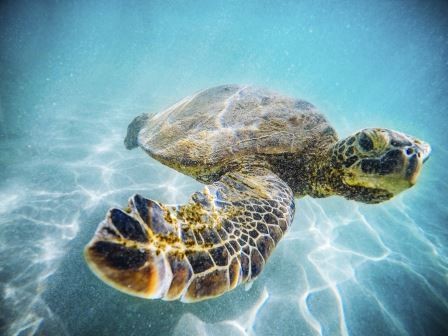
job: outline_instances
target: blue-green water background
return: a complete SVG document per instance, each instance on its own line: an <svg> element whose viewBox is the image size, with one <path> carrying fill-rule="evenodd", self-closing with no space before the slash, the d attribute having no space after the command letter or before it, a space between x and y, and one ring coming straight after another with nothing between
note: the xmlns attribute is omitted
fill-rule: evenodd
<svg viewBox="0 0 448 336"><path fill-rule="evenodd" d="M1 1L0 12L0 334L11 335L319 335L448 335L448 201L448 168L447 132L448 120L448 5L434 1L246 1ZM89 272L82 258L82 249L110 206L122 206L133 192L169 203L185 201L201 185L153 161L141 151L127 152L121 144L128 123L136 114L159 111L197 90L225 83L240 83L264 86L311 102L324 112L342 137L363 127L378 126L397 129L428 141L434 150L416 186L390 202L374 206L358 204L335 197L318 200L306 198L297 201L297 213L292 230L276 250L264 272L249 291L242 287L217 299L196 304L144 300L127 296L104 285Z"/></svg>

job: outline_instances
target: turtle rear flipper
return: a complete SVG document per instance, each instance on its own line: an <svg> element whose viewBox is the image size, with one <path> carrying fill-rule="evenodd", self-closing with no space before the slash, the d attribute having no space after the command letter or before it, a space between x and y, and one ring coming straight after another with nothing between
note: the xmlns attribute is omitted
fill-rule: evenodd
<svg viewBox="0 0 448 336"><path fill-rule="evenodd" d="M127 134L124 141L125 147L129 150L138 147L138 136L141 129L142 129L149 118L148 114L143 114L141 115L136 117L128 126L127 130Z"/></svg>
<svg viewBox="0 0 448 336"><path fill-rule="evenodd" d="M250 168L224 174L220 180L208 186L201 192L194 193L186 205L169 206L135 195L129 200L129 211L111 209L85 250L86 260L93 271L104 281L115 288L132 295L148 298L162 298L166 300L180 299L185 302L199 301L218 296L234 288L239 284L254 280L261 272L269 256L292 222L294 211L294 200L291 190L286 183L269 170L262 168Z"/></svg>

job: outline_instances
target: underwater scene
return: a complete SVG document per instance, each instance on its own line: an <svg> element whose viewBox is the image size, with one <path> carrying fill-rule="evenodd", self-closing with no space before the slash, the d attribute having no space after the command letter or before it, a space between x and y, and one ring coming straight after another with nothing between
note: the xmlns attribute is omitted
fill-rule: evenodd
<svg viewBox="0 0 448 336"><path fill-rule="evenodd" d="M443 1L270 1L264 0L192 1L63 1L1 1L0 10L0 335L349 335L448 335L448 60L448 4ZM110 208L124 209L134 193L163 204L186 204L193 193L203 190L204 184L167 166L175 159L157 161L139 148L129 151L124 145L128 124L142 113L155 114L204 89L228 84L263 88L313 104L342 139L364 128L385 128L409 134L432 146L415 185L389 200L373 205L335 195L327 197L295 197L295 218L255 281L240 285L218 297L192 303L135 297L113 288L93 274L83 252ZM278 164L291 172L291 182L307 185L308 174L296 175L287 161ZM258 177L247 184L256 189L271 180ZM311 142L319 148L326 140L317 136ZM241 108L235 118L247 117L248 108ZM175 135L181 138L190 131L185 127ZM302 139L310 138L308 131L300 131ZM218 284L212 279L205 290ZM157 144L163 151L169 142ZM269 150L280 151L279 144Z"/></svg>

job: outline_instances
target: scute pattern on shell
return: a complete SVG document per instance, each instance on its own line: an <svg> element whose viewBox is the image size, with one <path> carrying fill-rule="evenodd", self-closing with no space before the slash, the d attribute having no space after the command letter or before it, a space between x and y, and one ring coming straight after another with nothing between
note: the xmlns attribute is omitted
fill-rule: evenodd
<svg viewBox="0 0 448 336"><path fill-rule="evenodd" d="M334 142L335 133L322 114L311 104L305 101L287 97L268 90L249 86L225 85L202 91L179 102L166 110L147 119L138 136L138 143L147 153L169 166L194 176L207 173L225 165L229 160L250 155L268 155L286 153L299 154L306 149L310 141Z"/></svg>

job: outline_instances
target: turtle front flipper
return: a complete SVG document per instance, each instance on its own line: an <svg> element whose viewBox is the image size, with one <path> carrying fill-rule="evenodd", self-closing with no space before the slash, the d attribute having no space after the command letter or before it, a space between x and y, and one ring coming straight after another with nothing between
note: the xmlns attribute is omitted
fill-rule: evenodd
<svg viewBox="0 0 448 336"><path fill-rule="evenodd" d="M126 211L111 209L85 250L86 259L93 272L104 281L115 288L132 295L148 298L161 298L167 300L181 299L186 302L199 301L218 296L234 288L239 284L253 280L259 275L271 253L292 222L294 211L294 201L292 192L285 182L268 169L251 167L228 173L222 176L220 180L204 188L203 192L194 193L186 205L169 206L135 195L129 199L129 207Z"/></svg>

